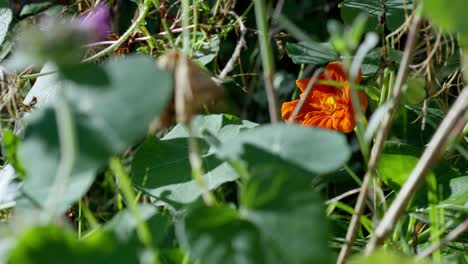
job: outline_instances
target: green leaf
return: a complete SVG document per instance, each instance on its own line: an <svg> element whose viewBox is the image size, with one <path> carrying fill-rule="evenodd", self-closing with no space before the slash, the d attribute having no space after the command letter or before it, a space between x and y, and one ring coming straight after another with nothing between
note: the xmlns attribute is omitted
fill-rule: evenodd
<svg viewBox="0 0 468 264"><path fill-rule="evenodd" d="M286 43L286 51L288 55L293 61L296 64L313 64L320 65L325 64L331 61L339 60L339 56L333 48L329 43L321 43L301 42L299 43Z"/></svg>
<svg viewBox="0 0 468 264"><path fill-rule="evenodd" d="M246 146L245 156L256 157L258 161L250 164L249 169L250 176L241 193L242 216L256 225L261 231L268 248L277 252L281 260L276 263L330 263L330 254L328 246L328 231L323 202L318 194L313 188L309 173L296 167L274 155L250 146Z"/></svg>
<svg viewBox="0 0 468 264"><path fill-rule="evenodd" d="M190 203L194 201L201 195L202 191L193 179L188 154L188 142L186 138L177 138L166 140L158 140L153 138L149 138L140 146L135 155L132 165L132 178L133 184L144 191L155 199L157 204L161 203L177 209L183 204ZM207 154L208 150L208 146L201 141L198 142L203 156L203 164L205 173L204 178L210 190L216 188L225 182L234 181L239 177L235 171L226 163L218 159L212 154Z"/></svg>
<svg viewBox="0 0 468 264"><path fill-rule="evenodd" d="M203 138L203 131L209 131L213 135L214 135L221 141L228 140L237 135L240 131L251 128L257 126L257 124L246 120L242 120L234 116L226 114L216 114L212 115L199 115L194 117L191 122L191 128L193 131L193 136L196 137ZM188 133L187 129L185 125L179 123L167 134L162 138L165 140L179 138L188 138Z"/></svg>
<svg viewBox="0 0 468 264"><path fill-rule="evenodd" d="M399 189L406 181L406 180L418 162L421 151L419 148L413 147L409 145L404 144L400 144L392 142L386 142L384 148L382 155L378 164L378 168L379 174L382 179L386 185L394 189Z"/></svg>
<svg viewBox="0 0 468 264"><path fill-rule="evenodd" d="M5 38L8 32L9 26L12 20L12 13L10 9L6 8L0 8L0 45L2 45ZM1 7L3 7L3 0L2 3L0 6Z"/></svg>
<svg viewBox="0 0 468 264"><path fill-rule="evenodd" d="M454 32L468 33L468 22L465 18L466 14L466 4L467 4L465 0L453 0L449 1L435 0L425 0L423 5L424 9L424 14L435 24L444 30Z"/></svg>
<svg viewBox="0 0 468 264"><path fill-rule="evenodd" d="M223 205L218 207L195 207L189 211L183 221L181 232L179 234L182 244L190 249L190 255L193 260L200 260L200 263L209 264L215 264L224 263L228 264L243 263L247 264L266 263L276 263L274 258L271 253L274 251L263 245L260 232L253 224L241 218L235 209Z"/></svg>
<svg viewBox="0 0 468 264"><path fill-rule="evenodd" d="M150 58L139 56L134 56L123 59L111 61L102 67L109 79L109 85L94 85L63 81L59 88L65 89L66 99L70 101L74 117L78 146L78 152L73 171L63 195L57 205L59 211L65 211L70 204L77 200L86 192L93 181L97 170L105 165L110 156L120 153L146 135L148 125L164 108L171 95L171 79L170 74L157 68L156 64ZM40 205L46 201L55 180L60 157L55 112L50 108L43 108L31 115L29 125L26 131L23 143L19 149L19 155L27 169L24 190L29 196ZM158 84L156 88L148 84Z"/></svg>
<svg viewBox="0 0 468 264"><path fill-rule="evenodd" d="M329 263L330 257L328 246L328 239L327 226L323 205L318 193L314 191L309 173L291 164L272 154L252 146L247 145L244 159L254 156L258 157L258 162L249 165L249 172L250 176L241 189L239 214L235 209L226 206L214 207L204 207L198 206L190 209L187 215L183 220L179 229L178 236L184 246L190 250L190 255L194 261L198 260L202 263L300 263Z"/></svg>
<svg viewBox="0 0 468 264"><path fill-rule="evenodd" d="M405 20L405 15L411 14L413 6L413 0L387 0L383 2L379 0L344 0L342 4L341 16L345 23L346 24L351 25L357 16L363 13L367 15L369 18L367 22L367 31L380 31L381 27L379 21L379 17L385 10L385 19L387 28L393 31L402 25Z"/></svg>
<svg viewBox="0 0 468 264"><path fill-rule="evenodd" d="M250 144L276 155L281 158L310 172L320 174L328 173L341 168L351 155L350 149L343 134L334 131L311 127L304 127L297 125L275 124L271 125L264 125L244 131L240 132L238 136L230 140L223 143L218 150L218 155L223 158L233 159L237 159L243 154L245 144ZM254 158L250 162L255 162L255 156Z"/></svg>
<svg viewBox="0 0 468 264"><path fill-rule="evenodd" d="M98 233L83 241L77 241L76 235L61 228L56 226L38 226L25 231L20 237L16 245L10 252L7 262L19 264L48 263L52 264L67 263L71 264L88 263L139 263L139 251L133 247L128 245L120 244L111 233Z"/></svg>
<svg viewBox="0 0 468 264"><path fill-rule="evenodd" d="M462 176L464 177L459 177L451 179L450 182L451 195L448 197L449 198L441 203L446 204L465 206L465 208L468 204L468 176Z"/></svg>
<svg viewBox="0 0 468 264"><path fill-rule="evenodd" d="M170 215L161 213L158 209L151 205L145 204L141 204L138 208L141 220L146 222L146 224L151 232L153 244L158 247L164 247L168 248L172 246L173 241L175 237L174 228ZM129 209L125 209L116 215L104 226L103 230L113 232L118 240L123 243L133 245L143 246L138 237L136 232L137 226L137 221Z"/></svg>
<svg viewBox="0 0 468 264"><path fill-rule="evenodd" d="M190 163L188 157L188 132L186 126L178 123L173 129L160 140L149 138L138 149L132 162L132 181L136 186L155 198L156 202L175 208L179 208L183 204L191 203L199 197L202 192L197 183L193 181ZM204 177L209 189L215 189L224 183L236 180L239 176L227 163L215 157L213 148L209 148L205 141L209 142L212 138L216 141L229 141L234 138L242 131L257 126L255 123L237 118L231 115L220 114L218 115L203 115L195 116L190 123L195 137L200 138L199 143L205 173ZM205 134L209 132L209 137Z"/></svg>

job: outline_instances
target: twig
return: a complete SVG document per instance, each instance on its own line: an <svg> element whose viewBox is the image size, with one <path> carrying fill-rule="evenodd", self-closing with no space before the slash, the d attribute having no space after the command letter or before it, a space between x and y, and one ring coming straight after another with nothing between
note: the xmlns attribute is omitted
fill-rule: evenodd
<svg viewBox="0 0 468 264"><path fill-rule="evenodd" d="M292 124L294 121L298 113L299 113L303 106L312 89L312 88L316 81L319 75L322 71L322 69L317 69L314 73L307 85L305 90L298 103L294 109L292 113L287 122L289 123L287 124Z"/></svg>
<svg viewBox="0 0 468 264"><path fill-rule="evenodd" d="M146 0L143 2L143 6L140 10L140 13L138 17L135 21L119 39L111 45L105 49L97 53L92 56L85 59L81 62L90 62L102 57L112 52L116 49L128 39L138 27L141 23L143 23L148 13L151 6L151 0Z"/></svg>
<svg viewBox="0 0 468 264"><path fill-rule="evenodd" d="M92 47L108 45L112 45L118 42L118 40L111 40L109 41L103 41L86 44L85 47ZM152 36L143 36L145 37L140 37L133 39L134 42L145 41L146 41L152 38ZM170 33L178 33L182 32L184 28L178 28L170 30ZM165 31L163 32L158 33L155 35L162 36L168 35L168 32ZM187 29L191 29L195 27L192 25L191 25L187 27Z"/></svg>
<svg viewBox="0 0 468 264"><path fill-rule="evenodd" d="M219 83L225 79L228 73L229 73L234 69L234 65L240 56L242 48L246 46L245 35L247 30L243 22L242 23L242 18L238 16L235 12L231 11L228 13L237 19L240 27L240 35L239 40L231 57L221 72L215 80L215 81Z"/></svg>
<svg viewBox="0 0 468 264"><path fill-rule="evenodd" d="M273 123L279 122L279 108L276 94L273 83L274 67L273 53L272 53L269 33L267 19L265 0L257 0L253 2L255 2L256 24L257 22L258 33L263 69L265 86L268 103L270 117L270 121Z"/></svg>
<svg viewBox="0 0 468 264"><path fill-rule="evenodd" d="M360 192L360 188L356 188L348 191L338 196L333 198L326 201L325 200L325 204L332 204L337 202L340 201L340 200L357 193Z"/></svg>
<svg viewBox="0 0 468 264"><path fill-rule="evenodd" d="M468 109L468 87L465 87L442 122L432 138L417 164L397 195L394 201L384 216L381 222L376 229L374 235L366 247L366 253L372 252L380 243L384 241L388 233L392 231L395 224L403 212L411 198L421 184L425 179L431 168L434 164L446 150L446 146L449 141L461 133L468 118L466 114Z"/></svg>
<svg viewBox="0 0 468 264"><path fill-rule="evenodd" d="M403 56L400 65L397 78L394 85L393 92L393 96L389 103L385 114L376 138L376 140L371 152L368 164L368 169L364 177L360 192L355 207L355 212L351 220L346 236L346 241L341 250L336 264L340 264L344 263L356 238L356 233L359 226L361 216L365 207L368 188L369 183L376 169L384 144L386 138L390 128L392 119L401 97L403 90L403 85L408 73L408 68L416 40L420 20L420 16L417 12L413 18L411 24Z"/></svg>
<svg viewBox="0 0 468 264"><path fill-rule="evenodd" d="M462 234L468 230L468 220L466 220L461 224L457 226L457 227L447 234L447 236L438 242L430 246L416 256L416 261L421 260L430 255L435 251L439 249L450 242L455 240L456 239Z"/></svg>

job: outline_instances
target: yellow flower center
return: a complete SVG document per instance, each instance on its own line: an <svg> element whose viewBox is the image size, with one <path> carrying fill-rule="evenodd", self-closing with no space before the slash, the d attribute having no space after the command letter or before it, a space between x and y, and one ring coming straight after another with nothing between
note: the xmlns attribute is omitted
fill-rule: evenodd
<svg viewBox="0 0 468 264"><path fill-rule="evenodd" d="M325 99L327 100L321 100L321 105L324 112L328 115L330 115L334 113L337 107L336 101L333 95L329 97Z"/></svg>

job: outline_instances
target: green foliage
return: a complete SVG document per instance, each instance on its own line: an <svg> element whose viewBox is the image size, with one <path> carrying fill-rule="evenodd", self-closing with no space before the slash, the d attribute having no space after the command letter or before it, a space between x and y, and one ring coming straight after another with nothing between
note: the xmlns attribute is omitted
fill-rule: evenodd
<svg viewBox="0 0 468 264"><path fill-rule="evenodd" d="M366 29L370 31L378 31L382 30L382 13L385 17L385 26L392 31L396 30L405 21L405 17L410 14L413 8L413 0L388 0L384 1L376 0L345 0L342 4L341 16L346 24L350 24L361 14L365 14L369 17Z"/></svg>
<svg viewBox="0 0 468 264"><path fill-rule="evenodd" d="M244 153L246 144L252 145L265 150L287 161L313 173L320 174L324 174L340 168L349 158L350 154L350 150L342 134L332 131L315 128L310 128L293 125L277 124L279 125L267 125L261 126L239 133L239 136L221 145L217 155L230 159L234 159L238 158ZM248 162L256 162L254 159Z"/></svg>
<svg viewBox="0 0 468 264"><path fill-rule="evenodd" d="M0 1L0 123L1 133L0 172L0 263L155 263L159 264L278 263L333 263L348 242L348 263L417 263L414 258L452 232L464 227L468 213L468 163L466 118L461 110L458 120L444 137L448 141L438 152L428 153L428 144L444 118L450 120L450 106L464 94L462 69L467 63L465 37L468 30L462 1L409 0L189 1L14 1ZM345 81L361 71L363 79L353 86L346 81L315 83L309 95L300 92L295 81L332 61L342 61L343 71L329 71L320 76ZM467 241L464 235L449 240L429 258L435 263L463 263ZM315 128L274 119L283 109L281 103L298 101L303 100L299 114L318 121ZM427 172L420 180L421 186L401 204L398 198L417 164L427 166ZM387 237L378 237L383 247L367 256L359 256L379 233L374 230L388 219L393 224L384 227ZM366 93L368 103L361 116L353 107L353 88ZM356 128L347 134L328 129L331 123L347 122ZM189 57L162 62L161 56L182 49ZM409 31L422 12L426 17L413 36ZM379 176L364 189L362 175ZM204 69L204 76L194 76L193 62ZM396 205L402 214L386 218ZM381 126L393 110L391 124ZM346 241L351 231L356 235L355 241ZM375 160L377 172L367 173ZM423 152L434 156L429 159L420 159ZM395 95L398 87L404 91L401 97ZM176 123L182 114L188 119ZM407 41L415 46L407 50Z"/></svg>
<svg viewBox="0 0 468 264"><path fill-rule="evenodd" d="M288 56L292 59L294 63L299 64L316 64L320 65L328 63L328 62L338 60L338 55L331 45L327 43L318 43L303 42L299 43L286 43L286 49Z"/></svg>
<svg viewBox="0 0 468 264"><path fill-rule="evenodd" d="M441 28L448 31L455 32L468 33L468 23L465 19L461 19L466 15L466 1L462 0L443 1L439 0L426 0L424 3L424 13L430 18L432 22L439 26Z"/></svg>
<svg viewBox="0 0 468 264"><path fill-rule="evenodd" d="M256 158L256 162L249 166L250 177L240 192L240 214L235 209L228 207L195 207L190 210L184 221L181 236L187 246L193 254L193 259L199 259L203 263L236 263L240 261L247 263L306 263L316 261L320 263L328 263L330 256L327 245L327 230L323 207L318 194L313 190L308 173L269 153L247 144L245 154L245 159Z"/></svg>
<svg viewBox="0 0 468 264"><path fill-rule="evenodd" d="M161 112L170 96L171 81L168 73L158 69L156 65L147 58L140 56L125 59L115 60L102 67L103 77L108 79L108 83L102 84L64 82L60 89L64 89L66 96L64 100L68 100L72 106L78 145L78 158L73 169L73 173L64 191L67 195L61 199L57 205L59 211L65 211L71 203L77 200L87 191L94 179L97 170L104 166L110 157L125 150L129 145L141 139L146 134L148 123ZM24 183L24 191L37 203L44 206L55 180L61 157L57 127L57 117L52 108L44 108L31 115L23 143L19 149L19 156L23 161L26 168L26 179ZM128 103L135 104L135 108L130 111L124 107ZM151 83L158 83L157 89L147 85Z"/></svg>

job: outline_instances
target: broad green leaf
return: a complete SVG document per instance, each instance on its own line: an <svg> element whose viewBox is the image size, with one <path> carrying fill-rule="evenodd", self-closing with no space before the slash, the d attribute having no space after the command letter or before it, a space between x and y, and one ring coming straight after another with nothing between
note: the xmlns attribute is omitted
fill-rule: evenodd
<svg viewBox="0 0 468 264"><path fill-rule="evenodd" d="M379 174L382 179L386 185L394 189L399 189L405 182L409 175L412 171L418 162L421 151L420 149L407 145L390 142L386 142L384 149L379 162L378 167Z"/></svg>
<svg viewBox="0 0 468 264"><path fill-rule="evenodd" d="M390 141L385 143L384 149L381 156L378 166L379 174L386 185L397 190L402 186L416 165L419 161L419 157L422 155L423 149L411 145L393 142ZM450 163L445 160L441 160L434 165L431 172L428 174L427 178L433 178L441 188L439 192L443 193L442 197L448 197L450 194L450 180L461 176L459 172L453 169ZM424 200L424 192L420 192L421 199Z"/></svg>
<svg viewBox="0 0 468 264"><path fill-rule="evenodd" d="M275 263L276 258L272 255L273 249L267 247L263 243L260 231L251 223L242 219L235 209L225 206L217 206L215 207L195 207L188 212L184 219L179 233L179 237L183 245L190 250L190 256L194 261L197 260L204 264L217 264L221 263L232 264L243 263L247 264L266 263Z"/></svg>
<svg viewBox="0 0 468 264"><path fill-rule="evenodd" d="M202 192L197 183L193 181L190 163L188 157L188 132L186 126L178 124L160 140L150 138L145 141L136 152L132 165L132 180L134 184L155 198L156 202L177 208L181 205L193 202L200 196ZM234 138L242 131L257 126L255 123L224 114L214 115L196 116L192 119L191 124L194 137L200 138L198 141L203 160L205 175L204 177L209 189L215 189L224 183L236 180L239 176L228 164L216 158L213 154L214 148L210 149L203 139L211 143L205 134L207 132L217 141L229 141Z"/></svg>
<svg viewBox="0 0 468 264"><path fill-rule="evenodd" d="M177 138L166 140L159 140L152 138L148 138L140 147L136 153L132 163L132 178L133 184L144 191L155 199L157 204L161 203L172 207L177 208L182 204L190 203L194 201L200 196L202 192L197 183L193 181L190 163L188 157L188 142L186 138ZM226 163L218 159L212 154L207 154L208 146L199 140L200 149L203 155L203 164L205 173L204 178L209 189L215 189L223 183L236 180L238 177L237 173Z"/></svg>
<svg viewBox="0 0 468 264"><path fill-rule="evenodd" d="M213 115L199 115L194 117L191 122L191 128L193 132L193 136L196 137L203 138L203 131L208 131L222 141L228 140L233 137L237 135L240 131L251 128L257 126L257 124L246 120L242 120L234 116L226 114L215 114ZM162 138L165 140L177 138L187 138L188 134L187 127L184 125L179 123L167 134Z"/></svg>
<svg viewBox="0 0 468 264"><path fill-rule="evenodd" d="M58 211L65 211L70 204L80 198L88 189L91 184L98 169L105 165L110 156L121 152L145 136L148 126L152 119L160 113L165 106L171 95L171 79L169 73L158 69L156 65L151 59L139 56L134 56L126 59L114 60L103 66L104 71L109 77L109 85L98 85L80 84L73 82L65 82L57 88L65 89L66 99L70 101L74 117L78 144L78 153L73 172L68 182L67 187L57 205ZM55 181L60 157L55 112L50 108L43 108L31 115L29 125L26 131L23 143L19 149L19 155L26 168L26 179L24 183L24 191L37 203L42 204L47 200L51 187ZM154 88L151 84L157 84Z"/></svg>
<svg viewBox="0 0 468 264"><path fill-rule="evenodd" d="M387 28L393 31L402 25L405 20L405 16L411 14L413 7L413 0L387 0L383 2L379 0L345 0L342 4L341 16L346 24L351 25L357 16L363 13L369 17L367 24L367 30L382 30L379 21L379 17L385 10L385 19Z"/></svg>
<svg viewBox="0 0 468 264"><path fill-rule="evenodd" d="M179 229L178 236L184 246L188 248L191 256L194 261L198 260L202 263L313 263L328 263L330 259L328 247L327 223L320 195L314 191L309 173L291 164L272 154L248 145L244 154L245 159L254 156L258 157L257 162L250 165L249 170L250 177L240 190L240 207L239 212L232 208L224 206L214 207L204 207L198 206L190 209L187 215L183 220Z"/></svg>
<svg viewBox="0 0 468 264"><path fill-rule="evenodd" d="M448 1L438 0L425 0L423 6L425 15L429 18L431 22L443 29L451 32L455 32L468 33L468 21L465 19L466 13L467 4L465 0L452 0Z"/></svg>
<svg viewBox="0 0 468 264"><path fill-rule="evenodd" d="M319 43L301 42L299 43L286 43L286 51L289 57L297 64L315 64L319 65L329 63L327 62L339 60L339 56L333 48L329 43Z"/></svg>
<svg viewBox="0 0 468 264"><path fill-rule="evenodd" d="M368 256L357 256L350 260L350 264L373 264L377 263L382 264L392 264L396 263L401 264L423 264L429 262L423 261L417 261L413 258L394 253L390 251L383 250L379 250Z"/></svg>
<svg viewBox="0 0 468 264"><path fill-rule="evenodd" d="M318 194L313 188L309 173L294 166L269 153L250 146L246 146L245 159L249 157L256 157L256 163L250 163L249 170L250 175L249 179L242 189L240 197L243 217L256 225L261 232L267 247L277 252L281 260L275 263L330 263L330 254L328 246L328 231L323 202Z"/></svg>
<svg viewBox="0 0 468 264"><path fill-rule="evenodd" d="M234 159L238 159L244 151L244 145L249 144L258 147L308 171L313 173L322 174L329 173L342 167L345 162L349 159L351 152L344 135L335 131L328 130L312 127L304 127L297 125L275 124L271 125L264 125L244 131L234 138L223 143L218 150L218 155L223 158ZM256 162L254 156L249 162Z"/></svg>
<svg viewBox="0 0 468 264"><path fill-rule="evenodd" d="M25 231L19 238L17 243L11 251L8 257L8 263L22 264L45 263L56 264L67 263L71 264L88 263L139 263L139 256L140 252L130 245L120 244L116 238L110 233L98 233L83 241L77 241L76 235L61 228L56 226L38 226Z"/></svg>
<svg viewBox="0 0 468 264"><path fill-rule="evenodd" d="M10 9L6 8L0 8L0 40L0 45L2 45L7 34L9 27L10 24L12 20L12 13ZM0 7L4 6L1 4L0 4Z"/></svg>

